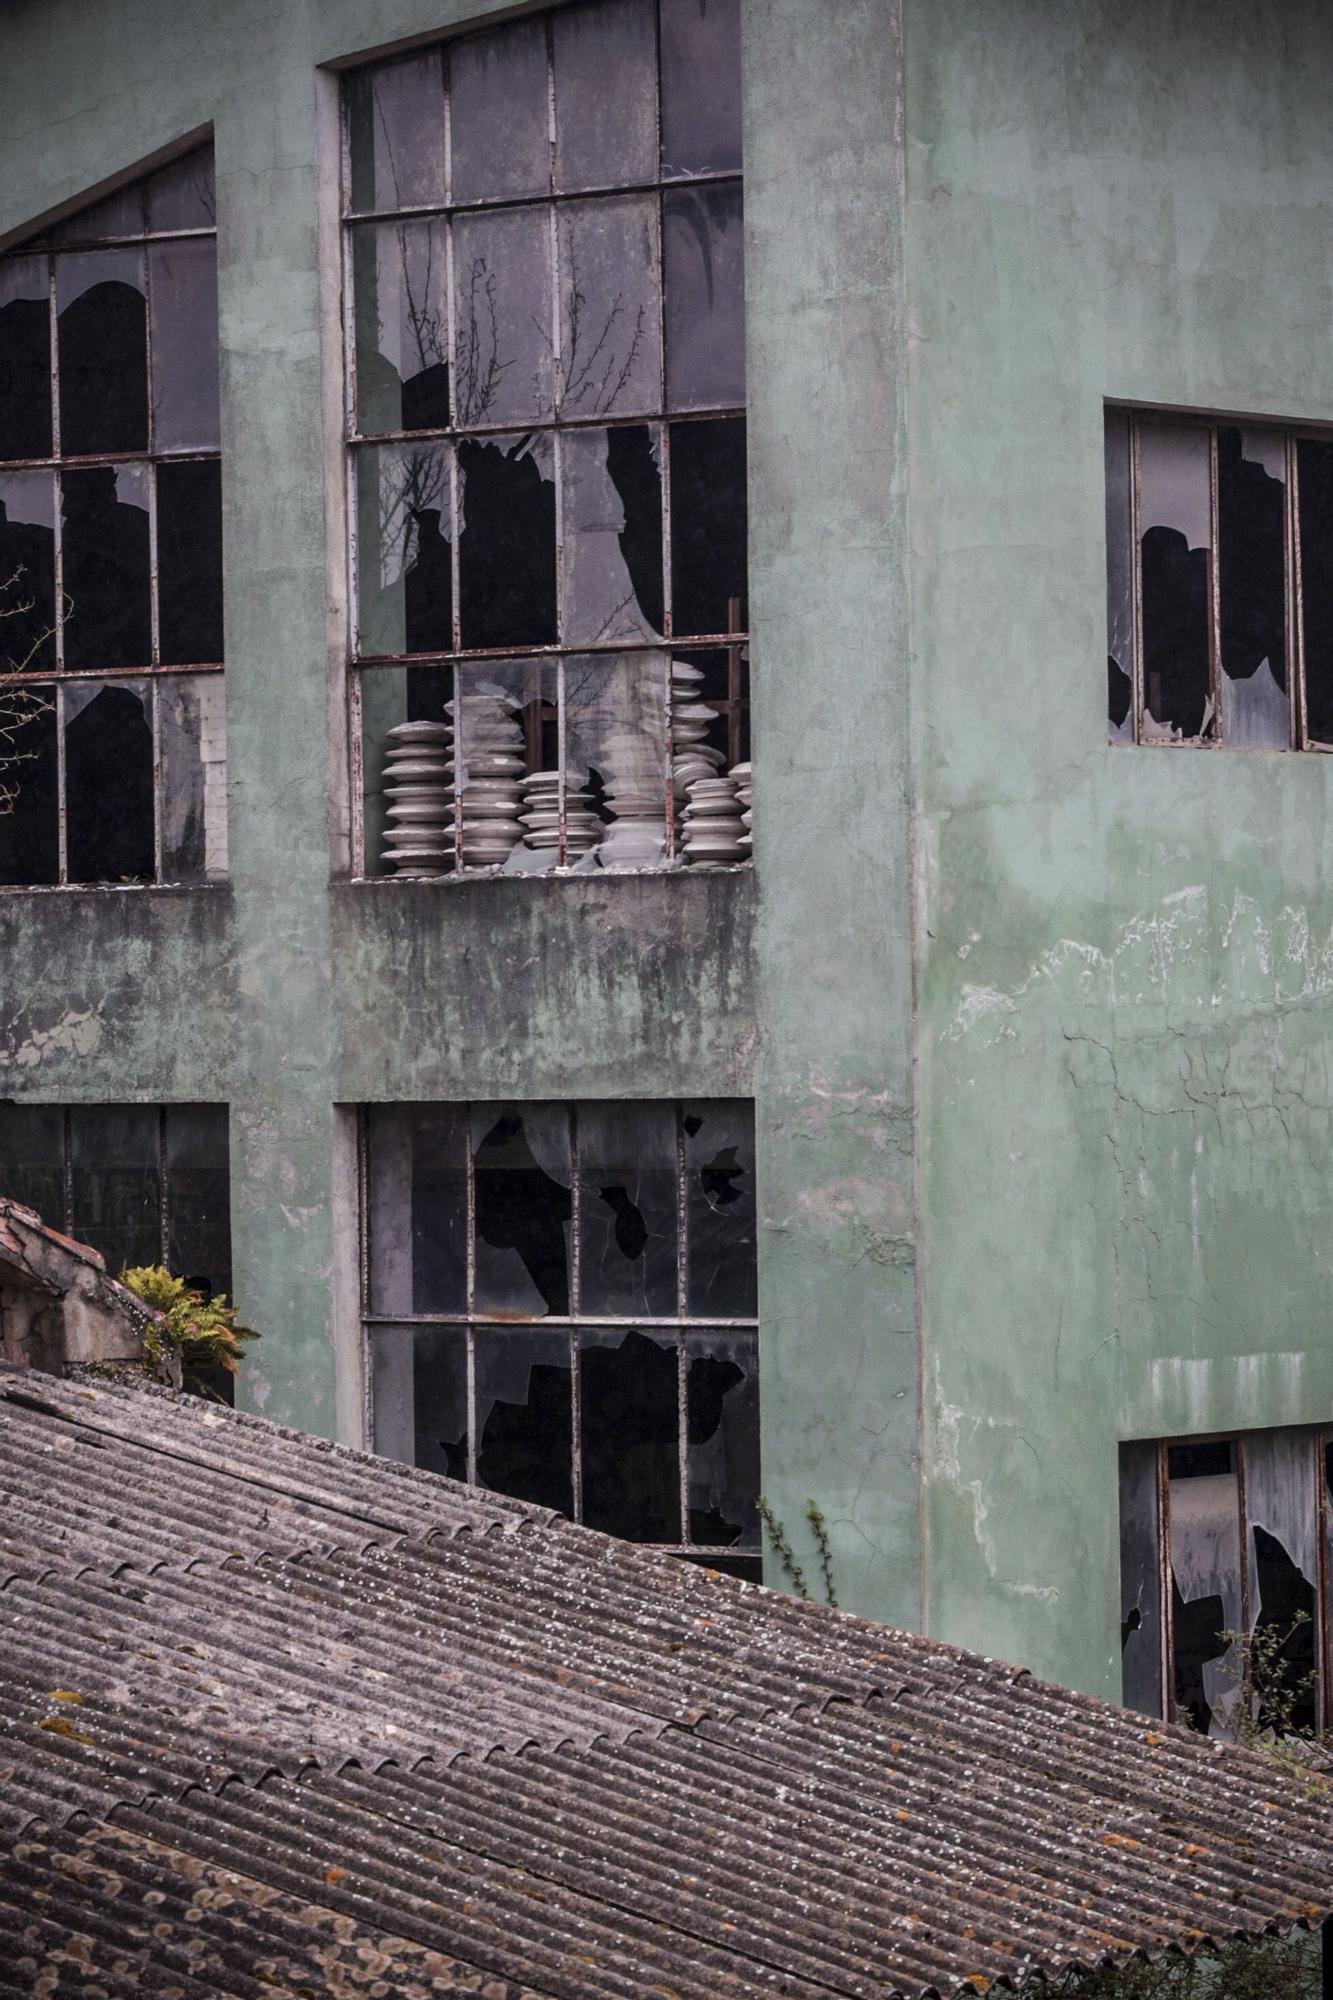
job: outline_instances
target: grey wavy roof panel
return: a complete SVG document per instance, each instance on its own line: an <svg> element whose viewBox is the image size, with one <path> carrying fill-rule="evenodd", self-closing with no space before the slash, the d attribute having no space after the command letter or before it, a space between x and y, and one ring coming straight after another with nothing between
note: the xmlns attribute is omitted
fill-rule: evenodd
<svg viewBox="0 0 1333 2000"><path fill-rule="evenodd" d="M1022 1671L653 1555L523 1507L158 1391L29 1376L0 1380L0 1996L32 1991L230 1995L385 1993L594 2000L953 1995L1056 1970L1320 1922L1333 1908L1333 1803L1321 1780L1037 1681Z"/></svg>

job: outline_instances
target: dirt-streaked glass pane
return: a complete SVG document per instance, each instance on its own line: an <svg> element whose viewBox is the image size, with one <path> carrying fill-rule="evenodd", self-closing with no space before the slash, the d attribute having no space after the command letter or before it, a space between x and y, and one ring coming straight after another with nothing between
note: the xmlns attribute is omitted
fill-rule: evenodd
<svg viewBox="0 0 1333 2000"><path fill-rule="evenodd" d="M212 145L200 148L162 168L148 179L146 187L148 230L152 233L174 230L212 228L216 220L214 156Z"/></svg>
<svg viewBox="0 0 1333 2000"><path fill-rule="evenodd" d="M75 1106L70 1111L73 1198L72 1230L76 1239L100 1251L114 1276L123 1268L159 1264L163 1258L159 1145L159 1112L152 1106Z"/></svg>
<svg viewBox="0 0 1333 2000"><path fill-rule="evenodd" d="M468 1473L467 1337L464 1327L403 1327L374 1327L369 1334L374 1450L382 1456L463 1481Z"/></svg>
<svg viewBox="0 0 1333 2000"><path fill-rule="evenodd" d="M369 1177L368 1200L369 1302L373 1314L463 1313L466 1309L467 1216L466 1197L468 1118L464 1105L434 1104L371 1107L366 1114Z"/></svg>
<svg viewBox="0 0 1333 2000"><path fill-rule="evenodd" d="M48 456L52 448L52 409L48 262L44 255L0 259L0 461Z"/></svg>
<svg viewBox="0 0 1333 2000"><path fill-rule="evenodd" d="M1187 1453L1173 1447L1169 1453L1169 1525L1173 1599L1172 1631L1174 1692L1179 1719L1206 1734L1226 1734L1227 1716L1237 1696L1238 1678L1235 1669L1235 1641L1221 1635L1239 1633L1242 1622L1241 1545L1238 1489L1232 1449L1225 1448L1232 1467L1225 1471L1193 1471Z"/></svg>
<svg viewBox="0 0 1333 2000"><path fill-rule="evenodd" d="M1163 1717L1163 1639L1161 1615L1161 1533L1159 1487L1159 1446L1154 1442L1122 1444L1119 1449L1120 1485L1121 1698L1126 1706L1149 1716Z"/></svg>
<svg viewBox="0 0 1333 2000"><path fill-rule="evenodd" d="M145 465L69 469L60 475L62 518L64 658L67 668L92 670L147 666L151 658L149 482Z"/></svg>
<svg viewBox="0 0 1333 2000"><path fill-rule="evenodd" d="M661 864L667 851L667 656L659 651L645 653L571 656L565 663L566 761L569 785L586 796L589 810L604 824L601 839L587 857L588 864L613 869L631 869Z"/></svg>
<svg viewBox="0 0 1333 2000"><path fill-rule="evenodd" d="M552 226L546 208L501 209L457 217L453 229L454 281L454 415L458 427L537 421L550 416L553 404Z"/></svg>
<svg viewBox="0 0 1333 2000"><path fill-rule="evenodd" d="M1108 737L1113 744L1134 742L1133 700L1134 620L1131 429L1128 411L1107 408L1104 418L1105 518L1107 561L1107 631Z"/></svg>
<svg viewBox="0 0 1333 2000"><path fill-rule="evenodd" d="M673 1317L677 1309L677 1153L675 1108L667 1102L586 1102L577 1105L577 1122L580 1181L580 1312L597 1317Z"/></svg>
<svg viewBox="0 0 1333 2000"><path fill-rule="evenodd" d="M169 882L193 883L226 881L228 865L226 773L225 678L220 674L162 678L157 684L159 699L162 847L162 879Z"/></svg>
<svg viewBox="0 0 1333 2000"><path fill-rule="evenodd" d="M540 194L549 189L551 166L549 127L546 27L541 19L515 23L449 44L453 202L461 203Z"/></svg>
<svg viewBox="0 0 1333 2000"><path fill-rule="evenodd" d="M563 491L562 639L568 646L651 640L660 635L663 619L662 450L660 427L646 424L572 430L563 435L561 444Z"/></svg>
<svg viewBox="0 0 1333 2000"><path fill-rule="evenodd" d="M65 1212L63 1114L58 1106L0 1102L0 1186L7 1196L33 1209L47 1225L63 1232L69 1227Z"/></svg>
<svg viewBox="0 0 1333 2000"><path fill-rule="evenodd" d="M209 1295L232 1292L228 1113L226 1105L184 1104L165 1108L169 1269Z"/></svg>
<svg viewBox="0 0 1333 2000"><path fill-rule="evenodd" d="M1143 741L1182 741L1210 737L1215 733L1216 715L1211 666L1212 489L1210 432L1203 425L1142 423L1139 433L1140 543L1144 712L1140 728Z"/></svg>
<svg viewBox="0 0 1333 2000"><path fill-rule="evenodd" d="M699 1100L683 1105L686 1187L687 1303L691 1316L752 1317L757 1313L756 1214L753 1105L746 1100Z"/></svg>
<svg viewBox="0 0 1333 2000"><path fill-rule="evenodd" d="M453 649L450 447L440 442L366 447L356 453L358 652L362 657Z"/></svg>
<svg viewBox="0 0 1333 2000"><path fill-rule="evenodd" d="M128 236L142 236L145 228L144 181L137 180L61 221L52 231L52 241L62 246Z"/></svg>
<svg viewBox="0 0 1333 2000"><path fill-rule="evenodd" d="M748 622L746 467L746 420L738 418L675 423L669 427L672 597L673 632L676 636L744 631Z"/></svg>
<svg viewBox="0 0 1333 2000"><path fill-rule="evenodd" d="M119 680L107 683L75 681L63 689L64 717L67 871L70 882L121 884L151 882L155 875L154 800L154 742L148 686L142 682Z"/></svg>
<svg viewBox="0 0 1333 2000"><path fill-rule="evenodd" d="M0 883L12 886L42 886L57 883L59 868L58 774L56 690L50 683L0 688Z"/></svg>
<svg viewBox="0 0 1333 2000"><path fill-rule="evenodd" d="M742 196L740 182L668 190L663 201L667 407L673 411L738 406L745 402L745 304Z"/></svg>
<svg viewBox="0 0 1333 2000"><path fill-rule="evenodd" d="M663 178L739 170L742 157L740 0L660 0L661 73L661 157Z"/></svg>
<svg viewBox="0 0 1333 2000"><path fill-rule="evenodd" d="M519 1320L568 1314L572 1182L568 1114L563 1104L490 1103L472 1106L475 1207L475 1306L480 1316Z"/></svg>
<svg viewBox="0 0 1333 2000"><path fill-rule="evenodd" d="M631 1330L582 1331L580 1339L583 1522L590 1527L636 1541L674 1544L681 1540L680 1496L679 1345L677 1334Z"/></svg>
<svg viewBox="0 0 1333 2000"><path fill-rule="evenodd" d="M0 472L0 673L49 670L55 662L54 478L47 469Z"/></svg>
<svg viewBox="0 0 1333 2000"><path fill-rule="evenodd" d="M1249 1628L1257 1637L1264 1664L1255 1719L1260 1727L1312 1737L1317 1729L1318 1631L1318 1462L1314 1436L1307 1430L1279 1429L1250 1433L1242 1441L1247 1544Z"/></svg>
<svg viewBox="0 0 1333 2000"><path fill-rule="evenodd" d="M434 48L398 61L355 72L346 82L352 210L359 212L382 211L444 203L446 196L446 128L441 50Z"/></svg>
<svg viewBox="0 0 1333 2000"><path fill-rule="evenodd" d="M474 1335L477 1448L476 1473L479 1486L551 1508L567 1516L572 1513L572 1353L568 1331L476 1327Z"/></svg>
<svg viewBox="0 0 1333 2000"><path fill-rule="evenodd" d="M760 1488L760 1449L758 1339L754 1332L688 1333L686 1337L686 1376L688 1540L701 1545L760 1548L760 1527L756 1504Z"/></svg>
<svg viewBox="0 0 1333 2000"><path fill-rule="evenodd" d="M208 239L191 239L150 245L148 253L152 338L152 400L153 444L156 451L217 449L220 441L217 273L215 241Z"/></svg>
<svg viewBox="0 0 1333 2000"><path fill-rule="evenodd" d="M361 433L447 428L449 421L449 376L447 310L447 229L443 219L429 218L413 222L365 224L352 235L357 426Z"/></svg>
<svg viewBox="0 0 1333 2000"><path fill-rule="evenodd" d="M463 440L458 444L460 601L461 645L468 650L554 644L557 637L557 575L555 459L553 436L541 432Z"/></svg>
<svg viewBox="0 0 1333 2000"><path fill-rule="evenodd" d="M451 698L447 707L456 746L456 780L459 791L460 867L501 867L508 873L542 873L556 866L560 855L557 709L558 679L554 660L530 658L517 660L492 660L458 670L459 700ZM566 826L570 847L577 846L581 823L575 818Z"/></svg>
<svg viewBox="0 0 1333 2000"><path fill-rule="evenodd" d="M60 255L56 260L61 448L65 456L140 451L148 446L147 313L143 249L129 248Z"/></svg>
<svg viewBox="0 0 1333 2000"><path fill-rule="evenodd" d="M1220 425L1217 432L1217 504L1220 682L1223 740L1230 747L1287 749L1292 737L1287 665L1286 438L1281 430Z"/></svg>
<svg viewBox="0 0 1333 2000"><path fill-rule="evenodd" d="M561 412L566 418L647 413L661 408L660 237L658 199L650 195L564 204L558 211L560 335L560 361L557 384Z"/></svg>
<svg viewBox="0 0 1333 2000"><path fill-rule="evenodd" d="M558 191L568 192L648 182L655 178L657 154L657 71L655 7L652 0L592 0L592 4L561 7L552 16L556 121L555 184Z"/></svg>
<svg viewBox="0 0 1333 2000"><path fill-rule="evenodd" d="M159 465L156 476L159 601L159 658L166 665L214 664L222 660L224 653L221 464L218 459L170 461Z"/></svg>

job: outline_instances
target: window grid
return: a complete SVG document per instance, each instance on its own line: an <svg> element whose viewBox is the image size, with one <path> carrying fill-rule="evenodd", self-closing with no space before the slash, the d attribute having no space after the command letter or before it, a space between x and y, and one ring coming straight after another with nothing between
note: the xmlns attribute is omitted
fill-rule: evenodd
<svg viewBox="0 0 1333 2000"><path fill-rule="evenodd" d="M476 1335L478 1330L566 1330L570 1375L573 1520L583 1521L583 1489L580 1333L587 1330L645 1330L675 1333L678 1430L677 1472L682 1530L690 1521L689 1443L687 1410L689 1334L758 1333L758 1316L693 1315L688 1309L687 1168L683 1103L674 1103L676 1167L676 1311L670 1316L643 1314L598 1315L582 1311L581 1230L582 1174L580 1166L577 1107L568 1106L571 1210L569 1248L569 1314L546 1314L523 1320L483 1313L476 1308L476 1156L481 1137L473 1106L468 1106L465 1164L465 1309L459 1312L377 1314L371 1309L370 1154L367 1112L362 1111L358 1123L361 1309L368 1356L378 1328L432 1327L462 1329L467 1343L467 1484L478 1488L477 1456L480 1427L476 1419ZM758 1544L708 1544L686 1540L656 1545L664 1552L708 1563L753 1559L756 1577L761 1556ZM369 1436L375 1436L374 1393L369 1368L366 1387Z"/></svg>
<svg viewBox="0 0 1333 2000"><path fill-rule="evenodd" d="M48 472L51 484L54 662L40 668L25 664L16 672L0 672L0 692L13 689L20 699L19 713L33 719L41 713L54 713L56 793L57 870L55 882L4 883L5 891L88 885L86 876L70 881L66 757L67 687L78 682L106 685L144 683L152 745L152 880L159 885L172 878L164 845L162 680L223 673L223 660L162 661L158 535L158 466L221 463L220 448L160 446L154 435L157 424L153 354L154 330L153 247L184 242L216 242L216 227L152 227L147 214L147 177L127 190L138 200L145 226L130 233L76 234L78 215L48 233L0 253L0 264L43 260L46 266L52 445L49 455L0 458L0 483L10 474ZM138 276L144 300L144 360L147 439L144 449L67 454L62 450L58 271L61 259L114 249L138 252ZM63 473L132 466L143 466L147 497L149 657L133 665L71 667L66 664L66 626L71 607L65 588ZM0 754L0 780L12 766L10 757ZM0 753L10 748L0 732ZM211 148L206 151L211 189Z"/></svg>
<svg viewBox="0 0 1333 2000"><path fill-rule="evenodd" d="M453 90L451 49L478 36L455 37L436 46L443 120L445 190L441 200L355 207L351 98L343 92L343 300L355 298L355 241L388 224L439 220L446 231L445 319L449 376L449 421L432 427L382 428L361 425L355 311L344 312L347 507L346 552L352 591L348 717L352 795L352 872L358 880L376 875L367 818L366 684L373 671L417 665L453 667L454 714L462 718L462 673L491 661L549 666L556 680L555 705L539 718L556 722L557 759L555 871L563 873L586 852L571 835L566 796L579 790L567 757L566 662L584 658L613 660L660 650L667 705L665 756L668 771L686 736L674 741L672 711L684 698L678 681L672 698L671 656L689 668L725 652L725 686L700 696L723 722L728 765L744 771L745 849L749 843L747 739L749 638L740 595L728 598L726 622L714 631L676 634L673 610L671 432L687 425L745 421L745 403L725 400L695 410L669 407L664 203L673 191L744 186L739 168L673 172L663 161L661 23L656 5L657 85L654 100L656 174L572 189L557 187L555 14L544 15L548 167L545 191L454 200ZM432 444L447 450L450 522L461 521L457 442L518 437L549 440L555 508L554 585L560 638L543 644L464 645L461 534L450 529L451 644L390 652L362 642L358 458L401 442ZM573 207L636 197L656 199L657 394L653 407L621 415L609 410L582 413L565 407L561 388L563 268L560 220ZM655 637L569 639L565 631L569 579L564 516L567 434L645 429L651 433L660 476L662 617ZM550 215L552 403L536 417L487 420L460 412L457 359L458 293L454 224L457 219L544 210ZM662 788L665 841L656 865L679 866L687 844L682 841L683 784L668 777ZM467 813L454 786L450 829L453 857L446 869L421 870L448 881L482 865L467 859ZM525 734L532 740L534 719L525 715Z"/></svg>

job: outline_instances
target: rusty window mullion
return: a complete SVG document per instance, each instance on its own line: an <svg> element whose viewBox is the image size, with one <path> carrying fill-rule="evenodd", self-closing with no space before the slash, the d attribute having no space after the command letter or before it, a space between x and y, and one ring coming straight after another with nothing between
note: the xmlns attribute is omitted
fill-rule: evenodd
<svg viewBox="0 0 1333 2000"><path fill-rule="evenodd" d="M477 1484L476 1464L477 1458L475 1368L476 1254L475 1245L476 1221L475 1150L476 1139L475 1106L468 1103L465 1120L466 1147L465 1178L466 1238L465 1249L465 1301L468 1317L465 1334L466 1356L467 1482L471 1487Z"/></svg>
<svg viewBox="0 0 1333 2000"><path fill-rule="evenodd" d="M1221 695L1220 633L1220 517L1218 463L1218 428L1215 423L1208 426L1209 458L1210 547L1208 554L1208 630L1209 698L1212 709L1212 741L1220 746L1224 743ZM1201 734L1201 741L1209 740Z"/></svg>
<svg viewBox="0 0 1333 2000"><path fill-rule="evenodd" d="M170 1219L167 1162L167 1107L163 1105L158 1108L159 1231L160 1243L160 1264L169 1270Z"/></svg>
<svg viewBox="0 0 1333 2000"><path fill-rule="evenodd" d="M1129 420L1130 448L1130 555L1132 590L1132 703L1133 741L1136 746L1142 743L1142 714L1144 698L1142 569L1141 552L1141 423L1137 413L1131 413Z"/></svg>
<svg viewBox="0 0 1333 2000"><path fill-rule="evenodd" d="M364 763L362 675L358 670L348 674L347 714L349 764L352 790L351 805L351 866L354 879L363 879L368 873L365 839L365 770Z"/></svg>
<svg viewBox="0 0 1333 2000"><path fill-rule="evenodd" d="M1170 1483L1168 1473L1168 1444L1163 1440L1157 1448L1159 1542L1161 1551L1160 1585L1161 1628L1163 1637L1162 1703L1164 1719L1173 1722L1179 1720L1176 1699L1174 1600L1170 1524Z"/></svg>
<svg viewBox="0 0 1333 2000"><path fill-rule="evenodd" d="M571 1102L568 1109L571 1177L570 1321L569 1334L571 1369L571 1425L572 1429L571 1486L572 1518L579 1523L583 1517L581 1342L579 1327L581 1312L581 1181L577 1105Z"/></svg>
<svg viewBox="0 0 1333 2000"><path fill-rule="evenodd" d="M58 862L58 886L68 885L68 837L66 793L65 696L64 681L57 680L55 687Z"/></svg>
<svg viewBox="0 0 1333 2000"><path fill-rule="evenodd" d="M1317 1428L1310 1433L1313 1460L1316 1549L1314 1641L1315 1651L1315 1669L1316 1735L1322 1739L1327 1726L1329 1711L1329 1637L1328 1612L1329 1570L1327 1540L1329 1521L1325 1472L1325 1434Z"/></svg>
<svg viewBox="0 0 1333 2000"><path fill-rule="evenodd" d="M67 1105L62 1110L62 1169L64 1212L64 1229L66 1234L73 1236L75 1223L73 1180L72 1131L72 1109Z"/></svg>

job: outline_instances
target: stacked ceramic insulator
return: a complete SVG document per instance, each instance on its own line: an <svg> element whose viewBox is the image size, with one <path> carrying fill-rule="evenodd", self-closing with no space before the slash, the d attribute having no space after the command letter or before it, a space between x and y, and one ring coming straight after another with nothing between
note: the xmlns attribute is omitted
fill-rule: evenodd
<svg viewBox="0 0 1333 2000"><path fill-rule="evenodd" d="M688 788L695 780L716 776L725 764L725 755L704 740L717 718L715 710L697 699L698 688L705 678L702 670L685 660L673 658L671 664L671 722L673 753L672 766L673 792L677 802L683 804L688 795Z"/></svg>
<svg viewBox="0 0 1333 2000"><path fill-rule="evenodd" d="M660 739L655 749L641 731L629 727L612 729L603 740L605 802L612 819L602 832L598 857L601 868L631 869L652 865L665 855L667 834L664 761Z"/></svg>
<svg viewBox="0 0 1333 2000"><path fill-rule="evenodd" d="M559 847L559 774L555 772L537 772L523 780L523 810L524 842L528 849L554 851ZM573 863L599 843L603 832L602 822L591 809L589 794L584 790L567 789L565 797L566 823L566 862Z"/></svg>
<svg viewBox="0 0 1333 2000"><path fill-rule="evenodd" d="M686 863L734 863L748 858L748 850L742 843L742 805L738 795L738 780L732 775L696 779L689 785L689 802L684 809L682 842Z"/></svg>
<svg viewBox="0 0 1333 2000"><path fill-rule="evenodd" d="M751 763L747 760L733 765L729 775L738 781L736 795L743 808L741 820L744 831L739 837L739 843L746 851L747 855L752 851Z"/></svg>
<svg viewBox="0 0 1333 2000"><path fill-rule="evenodd" d="M389 729L383 771L388 823L383 836L383 859L399 878L428 878L446 873L453 848L453 799L449 744L452 732L443 722L409 721Z"/></svg>
<svg viewBox="0 0 1333 2000"><path fill-rule="evenodd" d="M524 834L520 819L524 804L522 780L525 769L522 728L514 712L515 702L499 688L478 690L462 696L461 743L457 756L463 782L459 795L461 827L460 867L479 868L503 865ZM452 716L455 704L445 704Z"/></svg>

